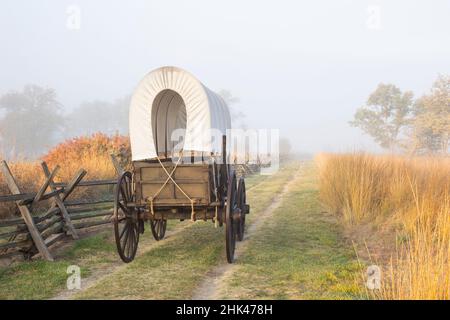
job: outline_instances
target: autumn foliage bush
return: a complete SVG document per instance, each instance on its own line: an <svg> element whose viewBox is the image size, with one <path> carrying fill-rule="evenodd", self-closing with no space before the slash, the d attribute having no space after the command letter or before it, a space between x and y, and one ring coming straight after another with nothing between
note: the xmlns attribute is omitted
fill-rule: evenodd
<svg viewBox="0 0 450 320"><path fill-rule="evenodd" d="M71 139L57 145L40 159L46 161L51 171L56 165L60 165L60 169L55 179L58 182L66 182L70 180L80 168L86 169L87 173L84 180L111 179L117 176L109 154L114 154L122 166L126 168L130 166L131 153L130 148L129 137L118 135L109 136L102 133L97 133L90 136L84 136ZM10 162L8 164L19 186L21 192L36 192L39 187L44 181L44 175L40 165L40 161L23 161L19 160ZM73 193L73 198L111 197L111 187L80 187ZM0 203L0 218L14 215L17 211L14 203L9 202L7 203ZM10 193L5 182L4 178L0 173L0 195L5 195Z"/></svg>
<svg viewBox="0 0 450 320"><path fill-rule="evenodd" d="M114 167L111 161L110 154L115 154L118 158L122 165L126 166L130 159L130 149L129 138L121 135L108 136L102 133L97 133L91 136L78 137L64 142L51 149L42 159L52 168L59 164L61 168L57 178L63 181L68 181L78 169L83 168L88 172L85 179L109 179L115 176L115 172Z"/></svg>

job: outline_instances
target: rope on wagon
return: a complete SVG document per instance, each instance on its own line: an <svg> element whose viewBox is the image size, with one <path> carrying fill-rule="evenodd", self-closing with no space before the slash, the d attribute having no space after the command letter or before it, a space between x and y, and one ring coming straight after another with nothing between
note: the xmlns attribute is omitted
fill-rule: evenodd
<svg viewBox="0 0 450 320"><path fill-rule="evenodd" d="M156 197L157 197L167 184L170 179L174 184L189 201L190 201L191 205L191 221L195 221L195 211L194 206L195 200L190 197L189 196L176 182L173 178L173 175L183 156L183 152L181 151L178 159L175 165L170 173L166 169L158 156L156 157L159 163L168 177L161 187L160 188L153 196L149 198L150 203L150 207L152 215L153 216L155 215L153 206L153 202Z"/></svg>

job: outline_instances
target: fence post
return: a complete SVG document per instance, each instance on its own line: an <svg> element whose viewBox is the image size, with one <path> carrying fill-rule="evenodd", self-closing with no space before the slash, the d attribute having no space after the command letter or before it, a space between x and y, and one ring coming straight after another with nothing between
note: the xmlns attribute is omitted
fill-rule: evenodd
<svg viewBox="0 0 450 320"><path fill-rule="evenodd" d="M16 205L17 205L33 240L35 245L42 257L49 261L53 261L53 258L48 249L34 222L30 212L26 205L21 205L20 201L16 201ZM6 180L8 187L12 194L20 194L20 190L5 160L1 161L1 169L4 176Z"/></svg>
<svg viewBox="0 0 450 320"><path fill-rule="evenodd" d="M73 239L79 239L79 237L74 227L70 218L70 216L62 200L61 199L59 194L56 194L54 198L54 204L53 204L51 209L55 207L56 205L60 209L62 216L69 231ZM41 165L45 175L49 181L49 185L52 191L56 191L56 188L53 181L54 173L58 167L58 165L55 169L52 174L51 174L46 162L42 161Z"/></svg>
<svg viewBox="0 0 450 320"><path fill-rule="evenodd" d="M124 170L119 163L119 162L114 154L111 153L110 155L111 159L112 162L116 172L117 176L121 176L123 174Z"/></svg>

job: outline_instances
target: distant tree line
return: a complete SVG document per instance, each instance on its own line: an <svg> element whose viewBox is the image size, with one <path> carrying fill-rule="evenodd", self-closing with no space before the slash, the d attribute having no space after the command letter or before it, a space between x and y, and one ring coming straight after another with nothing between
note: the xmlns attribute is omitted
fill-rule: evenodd
<svg viewBox="0 0 450 320"><path fill-rule="evenodd" d="M63 106L58 100L55 90L51 88L45 88L35 85L27 85L20 91L11 91L0 97L0 158L34 158L41 155L57 143L65 139L83 135L89 135L99 131L109 134L119 133L128 134L128 109L130 97L124 97L113 102L99 101L86 102L69 112L64 112Z"/></svg>
<svg viewBox="0 0 450 320"><path fill-rule="evenodd" d="M79 106L68 112L63 108L62 104L58 101L56 91L51 88L45 88L35 85L27 85L20 91L10 91L0 97L0 158L37 158L47 151L57 143L70 138L89 135L100 132L110 135L117 134L128 135L128 113L131 96L126 96L111 102L98 100L81 103ZM230 107L233 122L241 127L245 127L243 120L245 116L243 112L235 110L235 105L240 101L227 90L221 90L221 94Z"/></svg>
<svg viewBox="0 0 450 320"><path fill-rule="evenodd" d="M360 128L369 135L382 147L391 151L404 151L410 154L449 154L450 124L450 75L440 75L434 83L428 93L416 99L411 91L402 92L399 88L392 84L379 84L375 91L370 95L365 105L357 110L351 125Z"/></svg>

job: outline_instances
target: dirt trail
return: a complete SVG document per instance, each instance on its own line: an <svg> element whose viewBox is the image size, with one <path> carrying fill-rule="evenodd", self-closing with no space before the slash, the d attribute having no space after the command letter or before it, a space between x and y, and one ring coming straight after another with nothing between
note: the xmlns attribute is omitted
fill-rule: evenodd
<svg viewBox="0 0 450 320"><path fill-rule="evenodd" d="M114 272L118 271L122 268L124 268L128 265L119 260L116 262L111 264L106 268L99 269L93 270L90 276L86 278L82 278L81 283L81 290L65 290L49 300L69 300L78 294L94 286L104 278ZM164 241L154 241L144 246L140 245L138 248L137 255L141 255L165 243L174 239L176 235L190 226L190 224L182 225L175 229L171 231L167 231L165 236Z"/></svg>
<svg viewBox="0 0 450 320"><path fill-rule="evenodd" d="M236 264L221 264L216 267L206 275L194 293L194 299L213 299L217 298L225 280L235 271ZM245 237L243 242L238 242L235 253L236 260L238 261L240 255L245 251L248 241L258 230L263 223L271 216L274 211L280 204L285 194L288 193L291 185L296 182L302 169L301 165L296 174L284 187L282 191L273 198L270 206L258 214L258 219L256 219L249 226L246 231ZM95 286L112 273L120 272L122 268L129 266L119 260L104 268L92 270L90 276L82 279L82 290L64 290L50 300L68 300L73 298L77 295ZM137 255L139 256L157 247L165 244L169 241L176 239L176 235L188 228L191 224L182 225L171 231L167 231L165 240L159 242L153 241L143 246L142 244L139 246ZM258 186L263 182L259 182L247 190L248 191Z"/></svg>
<svg viewBox="0 0 450 320"><path fill-rule="evenodd" d="M272 201L271 205L262 212L258 213L258 217L246 230L244 241L236 243L235 258L236 262L233 264L225 264L218 266L209 272L199 286L194 292L192 298L194 300L212 300L219 299L227 281L240 265L235 263L239 261L239 257L244 253L251 238L256 233L257 233L263 223L272 216L275 210L279 207L282 202L284 197L289 191L292 185L294 185L300 177L302 173L303 166L300 166L296 174L284 187L281 193L277 194Z"/></svg>

